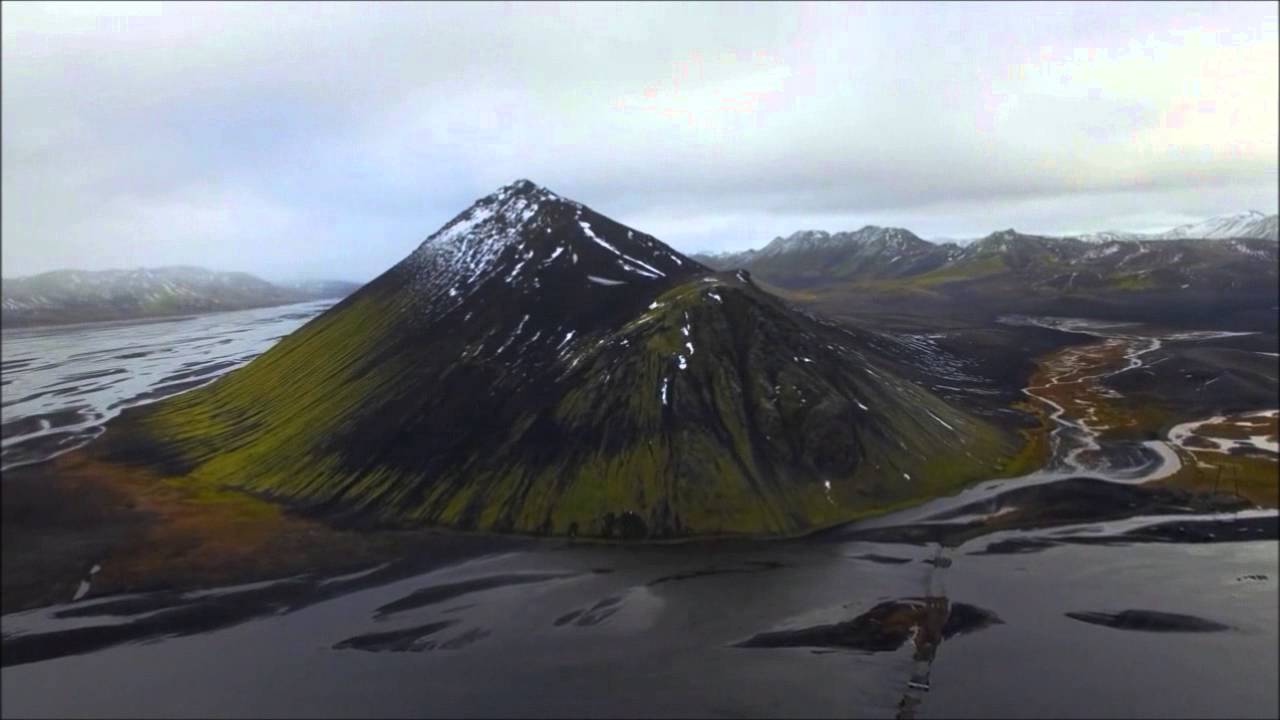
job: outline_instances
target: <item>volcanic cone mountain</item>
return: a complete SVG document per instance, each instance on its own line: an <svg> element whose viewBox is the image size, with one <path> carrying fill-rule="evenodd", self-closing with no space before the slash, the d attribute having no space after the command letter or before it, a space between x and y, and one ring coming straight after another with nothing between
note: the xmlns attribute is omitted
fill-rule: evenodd
<svg viewBox="0 0 1280 720"><path fill-rule="evenodd" d="M125 413L107 432L97 450L111 460L144 463L189 481L234 486L321 511L350 513L378 520L469 529L614 537L665 537L733 533L795 533L993 474L1019 447L1013 436L909 383L858 334L804 315L754 286L747 273L715 273L651 238L525 180L483 198L430 237L411 255L244 367L200 389Z"/></svg>

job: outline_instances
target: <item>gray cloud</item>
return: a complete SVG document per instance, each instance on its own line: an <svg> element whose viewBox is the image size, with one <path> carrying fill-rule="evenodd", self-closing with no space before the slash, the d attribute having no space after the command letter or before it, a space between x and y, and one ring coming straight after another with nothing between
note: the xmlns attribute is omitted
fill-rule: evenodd
<svg viewBox="0 0 1280 720"><path fill-rule="evenodd" d="M1155 227L1251 207L1274 213L1277 189L1277 12L1274 4L672 4L94 4L3 5L3 262L6 277L68 266L88 268L187 263L284 276L372 277L478 196L516 177L529 177L687 249L749 247L800 227L848 228L871 222L904 225L924 235L970 236L1009 226L1041 232Z"/></svg>

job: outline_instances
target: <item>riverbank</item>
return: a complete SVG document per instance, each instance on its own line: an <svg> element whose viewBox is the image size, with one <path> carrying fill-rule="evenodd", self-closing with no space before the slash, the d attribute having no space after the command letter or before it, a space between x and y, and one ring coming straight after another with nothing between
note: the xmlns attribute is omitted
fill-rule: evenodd
<svg viewBox="0 0 1280 720"><path fill-rule="evenodd" d="M1067 327L1099 338L1093 343L1069 347L1040 359L1025 393L1043 403L1048 419L1057 425L1050 436L1057 469L1067 472L1123 475L1126 481L1149 481L1203 492L1235 494L1258 506L1272 508L1280 506L1280 449L1277 445L1280 414L1273 407L1216 414L1215 409L1275 400L1274 396L1233 394L1227 382L1190 402L1184 397L1167 400L1150 391L1134 396L1117 389L1123 376L1150 373L1151 366L1178 360L1181 347L1241 334L1202 332L1163 333L1126 326L1078 323ZM1219 374L1196 380L1203 391L1225 375Z"/></svg>

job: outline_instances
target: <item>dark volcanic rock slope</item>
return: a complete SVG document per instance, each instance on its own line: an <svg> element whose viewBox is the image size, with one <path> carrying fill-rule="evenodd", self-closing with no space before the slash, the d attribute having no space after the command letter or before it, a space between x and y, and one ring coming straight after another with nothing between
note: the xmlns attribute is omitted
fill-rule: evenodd
<svg viewBox="0 0 1280 720"><path fill-rule="evenodd" d="M811 319L755 287L746 274L715 273L653 239L524 180L482 199L429 238L413 254L246 366L203 388L123 415L96 448L109 458L150 464L193 481L232 485L311 507L393 520L471 529L624 537L797 532L995 473L1019 445L1009 435L900 378L891 361L840 328Z"/></svg>

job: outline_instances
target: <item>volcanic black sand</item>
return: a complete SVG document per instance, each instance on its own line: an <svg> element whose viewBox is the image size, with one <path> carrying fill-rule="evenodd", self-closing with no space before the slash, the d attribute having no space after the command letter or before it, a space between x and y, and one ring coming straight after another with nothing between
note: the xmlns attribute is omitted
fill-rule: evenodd
<svg viewBox="0 0 1280 720"><path fill-rule="evenodd" d="M1266 714L1275 709L1274 671L1275 542L1202 544L1190 555L1180 543L1124 544L1122 521L1114 527L1067 526L1073 533L1111 538L1111 545L1056 544L1032 556L980 552L1004 536L1000 531L978 536L943 554L934 546L825 537L799 541L627 546L534 541L442 557L439 545L423 544L421 565L378 564L333 578L317 572L213 591L168 591L88 599L6 617L4 705L15 714L447 716L461 714L555 716L669 716L744 714L898 717L1009 714L1105 714L1125 706L1134 714ZM1031 533L1048 540L1054 530Z"/></svg>

